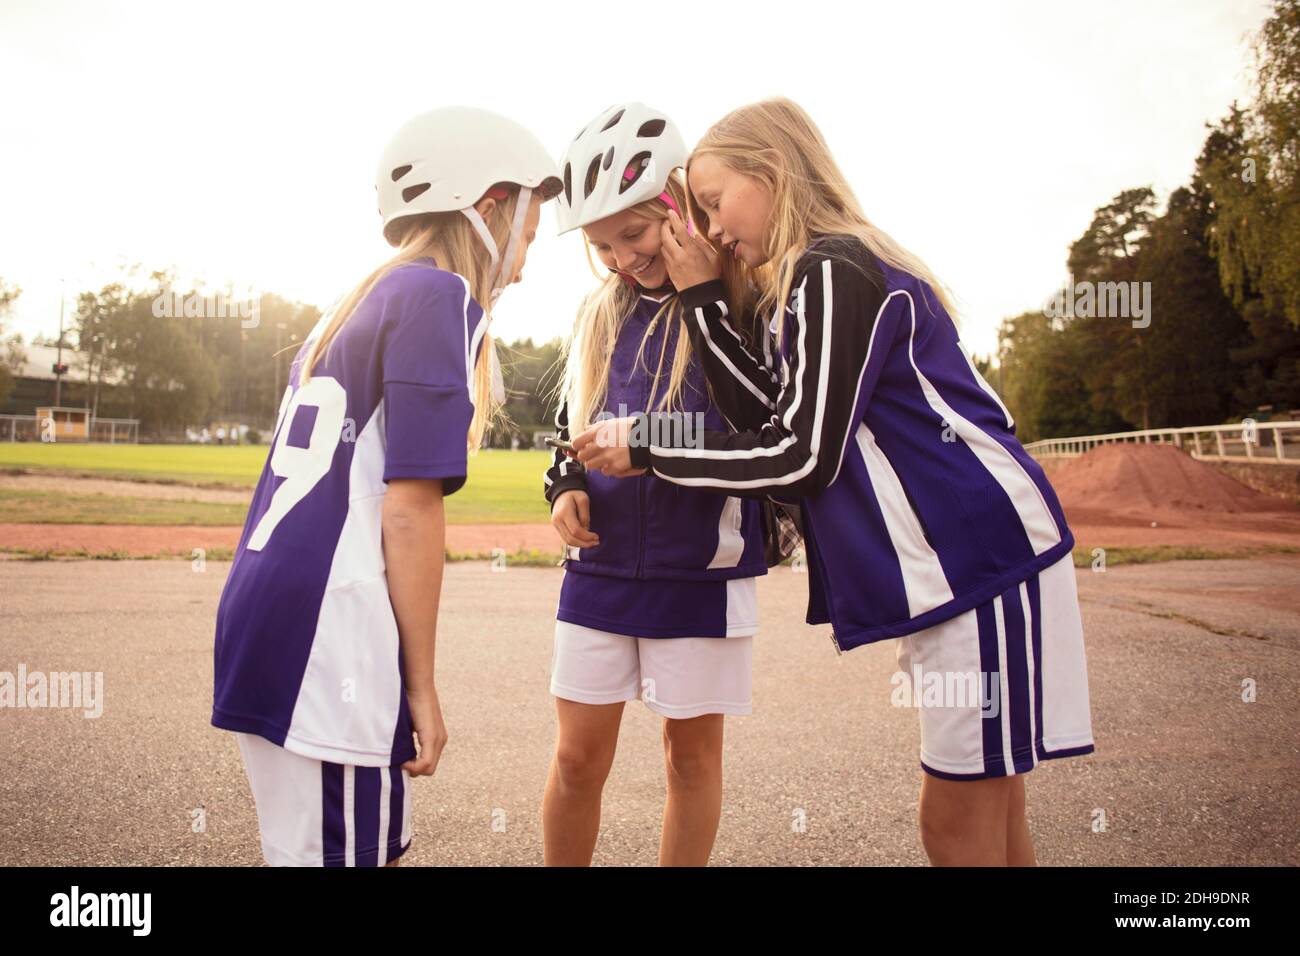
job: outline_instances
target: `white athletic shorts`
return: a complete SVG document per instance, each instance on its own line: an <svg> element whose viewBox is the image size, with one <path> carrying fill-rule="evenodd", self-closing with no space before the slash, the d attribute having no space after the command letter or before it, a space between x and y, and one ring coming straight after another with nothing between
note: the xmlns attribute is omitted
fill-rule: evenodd
<svg viewBox="0 0 1300 956"><path fill-rule="evenodd" d="M941 778L962 781L1027 773L1043 760L1085 754L1094 751L1084 645L1074 565L1068 556L987 603L937 625L899 639L897 651L899 670L894 680L895 703L919 708L921 725L920 761L924 771Z"/></svg>
<svg viewBox="0 0 1300 956"><path fill-rule="evenodd" d="M409 846L412 829L412 804L409 774L400 767L365 767L325 762L288 751L258 735L236 733L258 813L262 847L266 862L273 866L382 866L401 855Z"/></svg>
<svg viewBox="0 0 1300 956"><path fill-rule="evenodd" d="M752 636L717 638L641 638L594 629L557 620L552 663L551 693L560 698L588 704L604 704L640 699L654 712L666 718L683 719L714 713L743 716L752 713Z"/></svg>

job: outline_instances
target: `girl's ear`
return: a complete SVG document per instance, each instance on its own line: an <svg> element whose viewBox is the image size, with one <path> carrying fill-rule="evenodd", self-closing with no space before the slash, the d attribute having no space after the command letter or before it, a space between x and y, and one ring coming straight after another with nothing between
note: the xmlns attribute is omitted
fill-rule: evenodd
<svg viewBox="0 0 1300 956"><path fill-rule="evenodd" d="M495 209L498 201L492 197L486 196L476 203L474 207L479 213L486 223L490 220L490 216Z"/></svg>

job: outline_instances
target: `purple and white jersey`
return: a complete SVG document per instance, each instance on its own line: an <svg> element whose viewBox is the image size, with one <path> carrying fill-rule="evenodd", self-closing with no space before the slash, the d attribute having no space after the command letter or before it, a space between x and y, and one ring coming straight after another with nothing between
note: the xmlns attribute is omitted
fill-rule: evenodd
<svg viewBox="0 0 1300 956"><path fill-rule="evenodd" d="M602 541L589 548L568 547L556 619L597 630L643 638L740 637L753 635L757 626L755 577L767 573L759 502L685 488L648 476L620 479L589 472L558 449L544 478L545 495L552 506L565 491L576 490L588 493L591 525ZM672 374L681 322L660 313L667 298L640 291L632 309L623 319L612 350L603 411L655 409ZM726 421L710 400L701 365L692 358L684 374L680 411L699 418L702 428L725 429ZM556 421L560 438L569 438L566 402L560 401ZM664 363L658 383L646 357L662 355Z"/></svg>
<svg viewBox="0 0 1300 956"><path fill-rule="evenodd" d="M278 418L272 450L254 495L217 614L213 724L222 729L257 734L293 752L324 761L363 766L389 766L415 757L404 687L398 631L387 588L381 533L382 504L389 479L442 479L444 495L455 491L466 481L467 431L473 414L472 372L487 324L464 279L426 259L396 267L380 280L344 324L304 386L299 375L306 344L295 359ZM330 317L327 313L307 340L317 337Z"/></svg>
<svg viewBox="0 0 1300 956"><path fill-rule="evenodd" d="M1064 514L1041 466L1020 446L1008 411L971 362L952 320L927 284L880 261L856 237L821 236L796 263L782 330L778 320L748 339L728 321L725 291L719 279L681 291L695 353L705 365L713 396L729 419L750 426L738 434L707 430L693 448L654 443L629 449L633 466L690 489L799 500L809 568L809 623L829 623L841 649L921 631L985 603L1060 560L1074 545Z"/></svg>

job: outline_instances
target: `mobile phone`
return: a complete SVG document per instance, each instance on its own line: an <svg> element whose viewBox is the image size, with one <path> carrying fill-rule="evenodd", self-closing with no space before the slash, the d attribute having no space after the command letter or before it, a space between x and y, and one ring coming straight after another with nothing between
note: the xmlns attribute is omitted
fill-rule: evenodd
<svg viewBox="0 0 1300 956"><path fill-rule="evenodd" d="M566 452L575 452L574 446L571 442L548 436L544 438L544 443L550 447L557 448Z"/></svg>

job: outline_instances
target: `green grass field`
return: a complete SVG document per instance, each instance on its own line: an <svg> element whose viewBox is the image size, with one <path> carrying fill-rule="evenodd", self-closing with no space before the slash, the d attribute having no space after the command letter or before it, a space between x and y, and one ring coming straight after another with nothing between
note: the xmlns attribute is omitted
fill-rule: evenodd
<svg viewBox="0 0 1300 956"><path fill-rule="evenodd" d="M0 442L0 472L28 472L233 488L252 491L270 450L265 446L127 445L85 445ZM247 508L244 504L167 500L103 494L73 494L44 490L0 488L0 523L242 526ZM548 523L550 512L541 493L542 477L550 452L485 450L469 458L469 481L447 501L448 521L453 524ZM1296 549L1272 547L1212 550L1172 545L1141 548L1107 548L1108 566L1159 561L1243 557ZM1075 566L1087 569L1092 563L1091 551L1079 547L1074 554Z"/></svg>
<svg viewBox="0 0 1300 956"><path fill-rule="evenodd" d="M255 485L270 448L265 446L133 445L15 443L0 443L0 468L89 475L130 480L173 482L250 488Z"/></svg>
<svg viewBox="0 0 1300 956"><path fill-rule="evenodd" d="M71 495L48 491L17 490L0 488L0 523L73 524L220 526L243 526L247 505L220 503L164 500L115 496L101 494Z"/></svg>
<svg viewBox="0 0 1300 956"><path fill-rule="evenodd" d="M85 445L0 442L0 471L44 473L142 481L253 489L270 450L265 446L132 445ZM244 506L149 500L103 495L65 495L36 491L7 491L0 496L0 522L101 523L239 525L243 520ZM543 451L484 450L470 457L468 483L447 501L448 521L460 524L499 523L547 523L550 511L542 495L542 478L550 453Z"/></svg>

